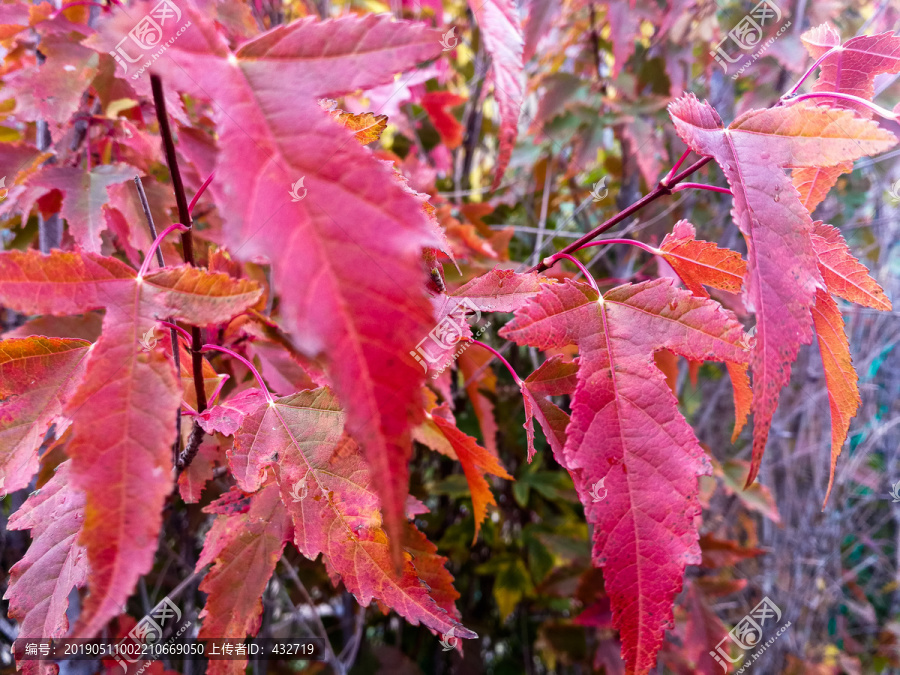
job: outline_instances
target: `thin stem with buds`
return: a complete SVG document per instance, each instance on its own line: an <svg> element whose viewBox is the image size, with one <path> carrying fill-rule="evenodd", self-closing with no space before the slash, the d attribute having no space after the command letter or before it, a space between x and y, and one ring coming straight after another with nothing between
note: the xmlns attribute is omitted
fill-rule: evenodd
<svg viewBox="0 0 900 675"><path fill-rule="evenodd" d="M140 176L135 176L134 180L145 217L154 242L161 241L158 236L150 207ZM173 445L173 464L176 464L180 455L182 438L181 412L180 407L176 412L175 427L176 439ZM178 345L176 329L182 330L172 323L170 330L170 335L176 372L180 373L180 352ZM155 250L157 262L160 268L165 267L165 260L161 249L157 243ZM148 251L144 264L149 260L152 248Z"/></svg>

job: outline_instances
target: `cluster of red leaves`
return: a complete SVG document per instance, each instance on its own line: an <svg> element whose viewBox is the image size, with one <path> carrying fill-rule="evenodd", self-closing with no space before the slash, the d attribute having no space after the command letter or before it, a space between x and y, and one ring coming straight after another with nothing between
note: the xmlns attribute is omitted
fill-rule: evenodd
<svg viewBox="0 0 900 675"><path fill-rule="evenodd" d="M39 467L39 449L51 425L69 458L11 520L10 527L31 530L33 546L13 570L8 596L22 638L66 635L66 600L72 588L87 585L88 596L72 635L93 637L114 617L153 564L165 502L175 487L173 422L181 406L193 409L188 353L165 337L146 345L160 319L197 327L261 365L259 389L243 382L252 365L233 350L218 371L204 361L204 385L212 395L226 369L241 376L223 401L195 415L199 425L228 447L204 446L178 482L184 500L196 502L216 463L226 465L236 487L205 509L216 516L196 569L212 566L201 587L208 595L200 637L248 635L259 629L262 593L287 543L324 565L365 606L373 600L434 631L466 638L446 561L408 519L424 507L407 494L413 440L460 462L471 490L476 536L493 498L486 474L509 479L493 444L490 402L469 390L485 436L484 448L457 428L447 400L448 379L428 379L414 353L421 338L465 309L516 314L500 336L555 355L518 384L523 395L530 460L536 417L559 464L571 473L593 532L593 561L602 570L629 673L653 669L687 564L700 564L698 478L712 469L654 357L662 349L697 361L724 361L732 375L739 429L749 411L754 413L753 456L746 485L757 475L775 408L799 348L816 334L822 349L833 418L832 472L859 399L842 318L832 295L882 310L891 305L834 227L813 221L810 212L854 159L889 149L897 140L873 121L866 107L835 98L828 106L786 102L743 114L726 128L712 106L686 94L668 108L677 132L692 151L717 161L732 188L734 221L747 241L748 259L697 238L691 224L679 222L655 252L673 267L686 289L668 278L620 286L602 294L590 284L494 269L447 293L439 262L461 252L500 260L504 242L479 225L483 212L466 213L469 225L430 205L386 162L366 147L386 125L383 116L345 114L320 101L393 83L394 77L442 54L442 35L424 25L375 16L298 20L257 35L248 15L203 2L178 4L185 29L148 70L162 76L179 130L179 153L195 188L212 170L210 231L193 233L209 247L209 269L181 264L138 274L134 269L151 251L144 219L123 182L159 162L158 140L144 119L148 80L119 72L111 53L151 4L103 17L96 31L78 14L5 6L3 39L25 51L30 28L41 37L42 64L24 58L4 78L18 121L43 123L63 137L87 90L100 103L130 100L98 152L119 162L83 166L39 166L47 154L24 142L0 145L3 168L11 181L3 214L60 213L67 225L66 250L0 253L0 305L36 317L0 343L3 413L0 431L0 487L5 492L28 487ZM523 34L511 0L471 3L493 63L493 83L500 116L496 187L510 159L522 97ZM871 98L875 74L900 72L900 37L855 38L842 47L832 29L821 27L804 36L812 57L824 57L815 90ZM448 109L464 99L439 91L421 102L449 148L462 142ZM757 318L754 339L703 287L739 292ZM169 224L172 202L161 184L147 180L158 223ZM467 353L458 363L464 373L483 367L487 359ZM571 395L570 414L546 397ZM617 67L628 58L628 45L616 43ZM434 358L438 369L453 363L447 354ZM271 266L270 279L257 271L260 260ZM574 362L555 351L575 346ZM288 191L302 177L301 199ZM115 249L133 265L101 252Z"/></svg>

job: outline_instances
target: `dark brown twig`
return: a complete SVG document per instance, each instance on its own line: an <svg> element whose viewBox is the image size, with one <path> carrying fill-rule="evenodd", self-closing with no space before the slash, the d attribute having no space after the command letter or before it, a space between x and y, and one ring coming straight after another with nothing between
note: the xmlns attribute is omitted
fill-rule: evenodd
<svg viewBox="0 0 900 675"><path fill-rule="evenodd" d="M177 162L173 138L169 124L167 115L162 82L158 75L151 74L151 87L166 158L174 189L180 222L187 227L188 231L182 233L182 242L184 259L187 264L195 265L191 230L192 222L189 207ZM203 358L200 350L203 343L199 327L191 326L192 343L191 348L193 377L197 401L197 411L202 412L207 408L207 404L202 373ZM204 433L195 419L187 448L181 454L176 463L179 473L188 466L198 450Z"/></svg>
<svg viewBox="0 0 900 675"><path fill-rule="evenodd" d="M140 177L135 175L134 180L142 207L151 235L151 239L155 240L158 235L146 195ZM176 465L181 451L181 411L180 406L176 413L176 439L173 449L173 461ZM171 341L176 372L180 372L180 353L178 336L175 328L170 328ZM158 246L155 251L158 265L163 268L165 264L162 248ZM171 317L168 321L174 321Z"/></svg>
<svg viewBox="0 0 900 675"><path fill-rule="evenodd" d="M660 182L655 189L594 229L565 247L555 254L557 257L562 254L571 254L601 234L664 195L672 194L672 187L710 162L713 158L710 156L702 158L671 178ZM529 269L528 272L541 272L549 267L542 260L536 265Z"/></svg>

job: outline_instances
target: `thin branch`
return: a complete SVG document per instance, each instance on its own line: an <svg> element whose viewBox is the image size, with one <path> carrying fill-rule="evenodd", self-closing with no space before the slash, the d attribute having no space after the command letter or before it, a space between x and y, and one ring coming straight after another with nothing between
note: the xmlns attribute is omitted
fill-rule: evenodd
<svg viewBox="0 0 900 675"><path fill-rule="evenodd" d="M326 658L338 674L344 674L348 671L345 666L338 658L334 652L326 630L319 615L314 602L307 590L294 569L287 561L282 561L286 570L305 601L310 607L315 618L317 631L322 639L323 637L326 647Z"/></svg>
<svg viewBox="0 0 900 675"><path fill-rule="evenodd" d="M150 77L153 98L169 171L171 176L177 204L179 220L189 229L182 233L182 245L184 261L188 264L195 266L191 228L192 221L176 156L173 137L170 129L161 78L154 73ZM203 342L199 326L191 326L192 345L191 343L192 369L198 412L203 412L207 406L203 375L203 359L200 349ZM186 449L178 457L175 468L179 474L189 465L198 452L204 433L195 418Z"/></svg>
<svg viewBox="0 0 900 675"><path fill-rule="evenodd" d="M568 254L578 250L586 244L654 201L665 195L672 194L672 187L713 160L711 156L702 158L668 180L661 181L654 190L580 238L563 248L559 253ZM548 268L547 259L545 259L527 271L531 272L540 272Z"/></svg>
<svg viewBox="0 0 900 675"><path fill-rule="evenodd" d="M201 352L213 350L222 352L243 363L249 369L256 379L260 387L265 394L267 400L270 404L274 403L274 399L272 395L269 391L260 373L250 361L239 354L228 348L211 344L206 344L201 348Z"/></svg>
<svg viewBox="0 0 900 675"><path fill-rule="evenodd" d="M142 207L152 239L156 242L158 237L149 204L140 176L135 176L134 180ZM177 464L181 451L182 436L181 411L180 406L176 413L176 440L173 446L173 464ZM176 372L180 373L180 352L176 329L182 331L177 325L173 323L170 327L170 334L174 361ZM155 249L157 261L160 268L165 267L164 257L161 248L157 245ZM144 264L148 261L150 256L149 251Z"/></svg>
<svg viewBox="0 0 900 675"><path fill-rule="evenodd" d="M581 249L597 246L604 246L610 244L626 244L638 247L654 255L658 255L660 251L638 240L626 239L605 239L584 245Z"/></svg>
<svg viewBox="0 0 900 675"><path fill-rule="evenodd" d="M150 75L153 98L168 166L172 180L178 211L179 221L187 227L188 231L182 233L182 244L184 260L188 264L195 266L191 229L192 221L176 156L173 137L170 129L161 78L154 74ZM193 326L191 330L192 336L192 368L198 409L201 413L207 406L202 373L202 356L200 352L202 341L199 327Z"/></svg>

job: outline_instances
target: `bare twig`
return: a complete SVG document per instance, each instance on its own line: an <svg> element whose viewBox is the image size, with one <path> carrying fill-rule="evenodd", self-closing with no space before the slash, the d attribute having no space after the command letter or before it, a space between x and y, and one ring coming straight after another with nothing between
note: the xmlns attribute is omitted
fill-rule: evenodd
<svg viewBox="0 0 900 675"><path fill-rule="evenodd" d="M145 217L153 240L158 236L140 176L135 176L134 180ZM176 440L173 446L173 464L177 465L179 455L181 451L181 411L180 406L176 413ZM180 353L178 337L175 328L170 328L170 333L174 360L176 371L180 373ZM157 246L155 251L158 265L164 268L165 262L161 247Z"/></svg>
<svg viewBox="0 0 900 675"><path fill-rule="evenodd" d="M569 254L576 251L589 242L643 208L664 195L672 194L672 187L707 164L713 159L710 155L699 160L673 177L667 182L661 181L655 189L599 226L562 249L556 254L557 258L561 254ZM528 272L541 272L549 267L542 261L529 269Z"/></svg>
<svg viewBox="0 0 900 675"><path fill-rule="evenodd" d="M315 618L315 624L314 628L319 633L319 637L323 638L326 648L326 659L329 663L339 675L346 675L347 669L343 662L339 659L334 652L326 630L319 615L314 602L291 564L283 559L283 566L300 592L305 602L308 603Z"/></svg>
<svg viewBox="0 0 900 675"><path fill-rule="evenodd" d="M192 238L192 221L188 202L177 162L173 138L168 120L162 83L158 75L152 74L150 79L153 97L168 166L172 180L178 211L179 221L189 229L182 233L183 256L186 263L195 266ZM200 350L203 343L199 327L191 326L192 343L191 348L193 377L197 403L197 412L203 412L207 407L207 403L202 372L203 358ZM195 419L187 448L178 458L177 467L179 473L188 466L198 450L204 433Z"/></svg>

